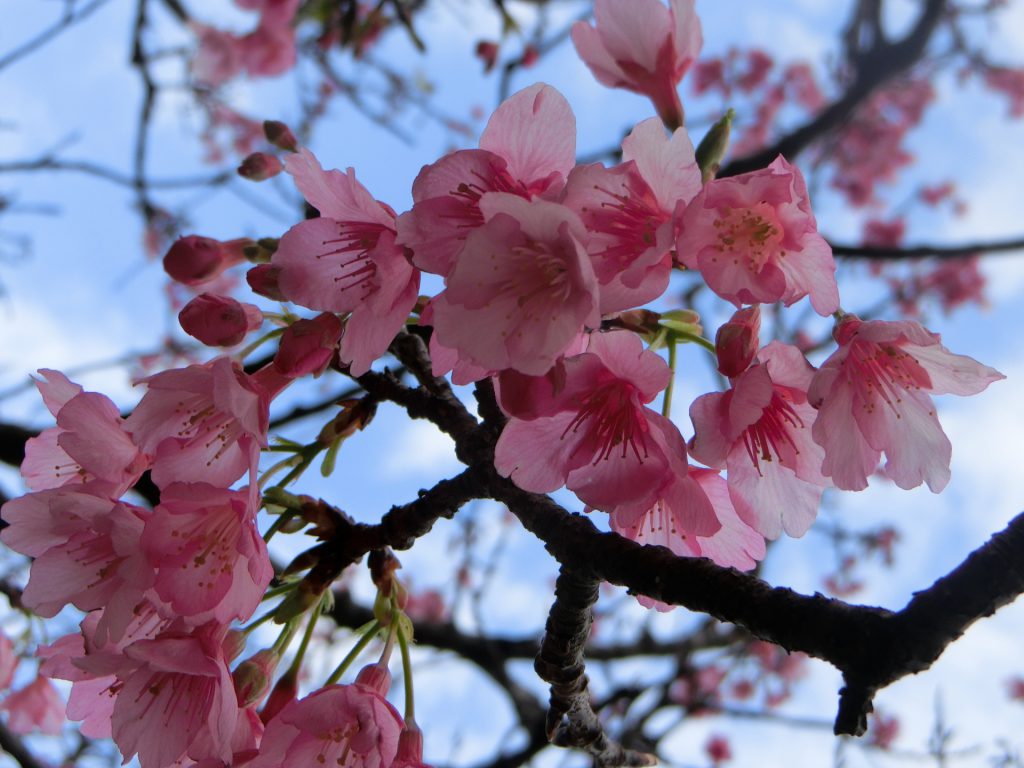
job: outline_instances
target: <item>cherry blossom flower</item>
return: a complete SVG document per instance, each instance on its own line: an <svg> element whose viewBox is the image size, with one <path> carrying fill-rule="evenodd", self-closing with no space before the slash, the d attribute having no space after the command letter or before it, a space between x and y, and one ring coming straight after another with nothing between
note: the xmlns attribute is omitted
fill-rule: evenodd
<svg viewBox="0 0 1024 768"><path fill-rule="evenodd" d="M308 202L320 211L321 217L305 221L290 229L282 238L271 263L280 268L278 287L288 299L308 308L323 311L350 313L340 347L340 357L357 377L367 371L374 360L382 355L404 324L416 301L419 288L419 275L395 241L395 215L391 209L373 198L355 178L354 172L324 171L311 153L304 149L286 159L286 168Z"/></svg>
<svg viewBox="0 0 1024 768"><path fill-rule="evenodd" d="M247 620L258 605L273 574L266 548L257 528L251 494L245 491L232 491L202 483L185 483L176 482L162 488L160 503L146 521L140 543L156 574L154 589L175 614L199 623L213 619L223 625L234 619Z"/></svg>
<svg viewBox="0 0 1024 768"><path fill-rule="evenodd" d="M7 727L14 733L23 735L35 732L52 735L60 735L65 719L65 705L50 680L38 675L33 682L21 689L10 693L0 704L0 710L8 713Z"/></svg>
<svg viewBox="0 0 1024 768"><path fill-rule="evenodd" d="M952 354L940 342L940 338L915 322L863 321L849 313L834 327L833 334L839 346L816 373L807 392L810 403L820 410L812 428L813 440L825 449L822 473L831 477L838 489L861 490L867 487L867 477L875 471L882 453L886 453L886 473L900 488L909 489L926 482L932 491L938 493L949 483L952 446L939 423L930 394L973 395L982 391L991 383L1005 376L967 356Z"/></svg>
<svg viewBox="0 0 1024 768"><path fill-rule="evenodd" d="M693 0L670 0L667 8L659 0L596 0L594 4L595 27L584 21L576 22L571 29L572 39L578 53L599 82L610 87L620 87L649 97L663 122L672 130L683 125L683 111L677 90L678 83L696 60L703 42L699 20L694 10Z"/></svg>
<svg viewBox="0 0 1024 768"><path fill-rule="evenodd" d="M243 65L242 51L239 39L236 35L210 26L194 23L192 27L198 38L198 49L191 62L192 75L198 82L214 88L234 78L242 71Z"/></svg>
<svg viewBox="0 0 1024 768"><path fill-rule="evenodd" d="M823 489L832 483L820 473L824 452L811 438L811 428L817 413L807 400L807 393L814 371L798 348L773 341L758 353L758 362L735 378L729 392L701 395L689 408L696 432L689 449L694 458L716 469L727 468L730 496L741 519L768 539L776 539L784 529L789 536L801 537L815 520Z"/></svg>
<svg viewBox="0 0 1024 768"><path fill-rule="evenodd" d="M456 264L446 280L446 289L433 301L433 321L439 344L457 350L458 356L486 370L514 369L532 375L543 375L586 327L593 328L600 324L597 283L583 244L587 235L577 216L565 206L537 199L531 201L506 193L489 193L479 201L487 222L470 234Z"/></svg>
<svg viewBox="0 0 1024 768"><path fill-rule="evenodd" d="M38 436L27 440L21 472L29 488L35 491L74 485L84 490L112 497L120 496L136 482L149 463L148 457L142 454L134 443L116 406L105 396L98 393L85 392L57 370L40 369L42 378L36 384L48 408L57 420L57 426L45 430Z"/></svg>
<svg viewBox="0 0 1024 768"><path fill-rule="evenodd" d="M510 417L496 445L495 464L498 472L529 492L549 493L564 484L589 506L606 512L628 505L636 507L651 506L670 474L686 476L686 448L674 424L646 406L667 386L670 370L657 354L644 349L639 337L627 331L591 334L586 352L564 360L549 376L550 383L534 382L531 392L533 400L528 411L515 406L527 399L514 391L523 379L508 376L498 382L498 400ZM545 385L550 394L543 398Z"/></svg>
<svg viewBox="0 0 1024 768"><path fill-rule="evenodd" d="M188 633L165 632L153 639L140 640L123 649L127 664L118 672L119 690L112 713L112 736L126 760L137 754L142 768L166 768L185 756L197 761L213 757L228 762L232 755L232 738L235 732L239 713L231 677L220 646L222 631L212 628Z"/></svg>
<svg viewBox="0 0 1024 768"><path fill-rule="evenodd" d="M400 715L384 697L385 687L371 685L367 676L362 671L353 685L329 685L300 700L292 701L267 723L258 756L248 764L249 768L284 768L297 765L336 765L348 768L389 768L395 758L403 725Z"/></svg>
<svg viewBox="0 0 1024 768"><path fill-rule="evenodd" d="M814 311L826 316L838 310L839 300L831 248L817 231L804 180L799 170L779 155L767 168L733 177L710 181L683 212L677 247L679 258L689 269L699 269L712 291L737 305L781 301L788 306L809 294Z"/></svg>
<svg viewBox="0 0 1024 768"><path fill-rule="evenodd" d="M678 205L688 203L701 189L701 176L690 141L684 129L677 129L669 139L658 118L652 118L637 125L622 143L624 163L609 169L598 163L577 167L571 172L561 201L579 214L590 235L588 249L601 290L601 313L605 314L642 305L660 296L666 290L672 266L671 253L675 245L672 215Z"/></svg>
<svg viewBox="0 0 1024 768"><path fill-rule="evenodd" d="M485 217L480 208L480 199L486 192L506 192L528 199L534 196L556 197L575 164L575 118L567 101L557 90L540 82L514 94L495 109L481 136L479 149L456 151L423 168L413 183L413 208L398 218L398 243L412 250L414 263L422 270L442 275L449 275L467 235L484 223Z"/></svg>
<svg viewBox="0 0 1024 768"><path fill-rule="evenodd" d="M264 391L229 358L219 357L205 364L165 371L145 379L149 389L126 422L137 444L154 458L153 479L161 488L175 481L200 481L227 488L247 471L254 475L260 447L266 445L269 393Z"/></svg>
<svg viewBox="0 0 1024 768"><path fill-rule="evenodd" d="M325 371L334 356L343 328L336 315L329 313L323 313L312 319L300 319L288 326L282 335L273 362L273 367L289 378L297 378L308 375L318 376Z"/></svg>

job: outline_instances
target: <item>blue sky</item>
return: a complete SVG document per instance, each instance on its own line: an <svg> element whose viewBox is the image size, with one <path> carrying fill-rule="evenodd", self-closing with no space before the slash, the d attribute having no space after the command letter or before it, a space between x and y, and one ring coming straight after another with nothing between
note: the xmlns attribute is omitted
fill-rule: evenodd
<svg viewBox="0 0 1024 768"><path fill-rule="evenodd" d="M78 174L0 175L0 195L14 195L15 209L0 218L0 232L30 237L32 254L0 265L0 391L18 386L39 366L66 369L150 348L171 328L159 263L145 260L130 191ZM987 260L991 308L928 318L949 348L998 368L1009 377L975 399L943 398L939 412L954 445L953 480L940 497L921 489L908 493L876 481L868 492L832 496L827 515L860 529L882 521L896 522L903 534L895 570L876 569L858 600L898 608L1021 511L1019 447L1024 415L1024 339L1020 338L1024 260L1019 253ZM0 160L33 157L65 143L64 157L93 159L127 172L139 83L126 66L132 3L116 0L41 52L0 73ZM961 218L922 215L911 220L909 240L963 242L975 237L1015 236L1022 230L1018 174L1024 163L1020 124L1005 121L1005 104L969 88L956 104L936 108L910 143L928 162L914 172L931 182L955 177L972 208ZM938 695L962 745L991 745L995 737L1018 734L1024 710L1004 698L1004 678L1024 669L1019 652L1024 612L1015 605L971 629L927 674L902 681L880 694L877 705L904 718L901 747L922 750ZM374 520L392 504L413 499L417 489L459 471L446 438L421 422L408 422L395 408L383 407L371 431L357 436L342 449L335 477L300 488L330 498L361 519ZM462 518L473 520L486 557L493 557L498 576L483 609L484 627L521 635L541 628L554 567L536 543L511 531L501 511L483 504L473 513L442 524L402 559L416 584L447 588ZM397 34L376 55L435 83L437 101L450 115L469 120L475 107L489 112L495 104L497 79L483 77L471 49L477 39L497 36L497 20L484 3L437 2L419 21L425 39L438 42L420 59ZM325 167L352 167L371 192L401 212L410 205L410 184L421 167L451 147L451 137L431 122L408 116L399 123L417 136L412 146L385 134L339 99L311 144ZM481 679L428 652L417 678L429 758L470 763L502 742L508 712ZM845 19L826 4L803 0L767 4L698 0L708 54L753 41L787 60L796 52L820 63L830 57L830 35ZM652 114L645 99L598 85L569 47L564 46L515 80L513 90L543 79L565 93L577 116L580 154L611 145L632 125ZM832 758L834 739L827 731L786 729L763 723L720 724L706 718L684 725L668 743L680 764L697 763L706 730L734 732L738 766L769 755L792 766L821 766ZM194 135L200 119L186 99L171 94L156 114L150 165L154 178L205 171ZM216 237L278 235L289 223L251 207L233 192L182 193L176 203L190 206L194 231ZM805 591L821 590L821 572L832 564L823 538L813 530L802 540L784 542L774 549L765 572L767 580ZM287 119L296 112L291 80L231 84L232 98L254 116ZM0 53L52 21L58 4L0 0ZM785 712L828 720L834 713L838 676L815 662L815 672ZM1023 62L1024 8L1016 1L986 35L1003 60ZM684 350L677 394L677 420L688 437L687 403L710 387L696 350ZM822 232L853 239L859 229L840 203L822 196L816 209ZM121 369L109 368L80 377L127 406L137 397ZM45 410L30 395L0 399L0 420L45 423ZM626 606L624 623L649 621L666 633L686 615L657 616ZM220 2L202 6L215 19L244 26L249 17ZM159 29L166 45L187 44L187 37ZM469 628L478 618L462 603L456 615ZM239 181L233 184L247 196L268 192ZM552 15L573 18L580 7L570 4ZM916 7L910 0L895 5L898 17ZM869 764L855 748L847 765ZM604 673L595 664L592 676L598 689ZM857 295L871 290L853 275ZM8 491L14 487L10 473L0 476ZM53 214L32 211L40 206L56 207ZM940 81L941 92L952 91L953 82ZM270 194L275 210L288 209ZM368 589L359 573L356 591Z"/></svg>

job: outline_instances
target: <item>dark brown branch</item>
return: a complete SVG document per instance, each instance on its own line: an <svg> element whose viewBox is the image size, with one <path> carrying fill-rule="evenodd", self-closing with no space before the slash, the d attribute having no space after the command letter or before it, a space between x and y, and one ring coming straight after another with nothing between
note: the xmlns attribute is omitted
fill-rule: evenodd
<svg viewBox="0 0 1024 768"><path fill-rule="evenodd" d="M10 731L6 726L0 723L0 748L9 755L23 768L44 768L44 764L35 758L26 747L18 736Z"/></svg>
<svg viewBox="0 0 1024 768"><path fill-rule="evenodd" d="M70 6L62 16L60 20L12 50L0 57L0 70L10 65L40 48L76 23L86 18L109 1L107 0L94 0L76 12Z"/></svg>
<svg viewBox="0 0 1024 768"><path fill-rule="evenodd" d="M772 145L753 154L734 160L720 170L718 177L731 176L764 168L780 154L792 161L814 142L843 125L868 98L882 86L904 73L920 60L946 9L946 0L926 0L914 27L898 42L889 42L882 37L872 40L870 48L857 56L852 63L856 67L852 81L843 95L808 122L781 138Z"/></svg>
<svg viewBox="0 0 1024 768"><path fill-rule="evenodd" d="M0 163L0 173L22 173L39 171L72 172L97 177L118 185L135 189L137 185L134 177L89 161L75 160L62 160L49 155L31 160L16 161ZM174 179L158 179L146 181L146 186L153 189L162 188L168 189L209 186L222 184L235 177L234 170L225 170L208 176L185 177Z"/></svg>
<svg viewBox="0 0 1024 768"><path fill-rule="evenodd" d="M840 257L885 260L900 260L932 257L946 259L966 258L971 256L1014 251L1024 249L1024 237L997 241L983 241L958 245L938 245L924 244L902 247L858 246L838 243L831 243L833 254Z"/></svg>

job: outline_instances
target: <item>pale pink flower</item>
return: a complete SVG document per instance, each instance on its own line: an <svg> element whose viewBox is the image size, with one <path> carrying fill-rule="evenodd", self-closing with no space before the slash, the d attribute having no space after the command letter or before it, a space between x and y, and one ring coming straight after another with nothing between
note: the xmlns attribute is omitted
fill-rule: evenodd
<svg viewBox="0 0 1024 768"><path fill-rule="evenodd" d="M815 312L826 316L838 310L839 299L831 248L817 231L804 180L799 170L780 156L766 168L737 176L710 181L686 208L680 220L681 229L677 242L678 257L689 269L699 269L712 291L739 307L743 304L783 302L787 307L808 294Z"/></svg>
<svg viewBox="0 0 1024 768"><path fill-rule="evenodd" d="M649 97L663 123L673 130L683 125L683 111L677 90L678 83L696 60L703 42L699 20L695 12L693 0L669 0L668 8L658 0L594 0L595 27L584 21L575 22L570 33L578 54L599 82L610 87L620 87Z"/></svg>
<svg viewBox="0 0 1024 768"><path fill-rule="evenodd" d="M38 675L34 681L25 687L8 695L0 704L0 710L8 713L7 727L15 734L27 734L35 732L51 735L60 735L65 719L65 705L50 680Z"/></svg>
<svg viewBox="0 0 1024 768"><path fill-rule="evenodd" d="M0 691L6 690L12 683L14 673L19 662L19 658L15 651L13 644L6 634L0 629Z"/></svg>
<svg viewBox="0 0 1024 768"><path fill-rule="evenodd" d="M179 314L179 321L184 331L206 345L229 347L241 343L249 332L260 327L263 321L262 311L254 305L240 302L230 297L204 293L189 301Z"/></svg>
<svg viewBox="0 0 1024 768"><path fill-rule="evenodd" d="M260 754L249 764L249 768L290 768L294 766L337 765L346 768L389 768L396 756L403 724L400 715L384 697L385 686L368 678L363 670L353 685L331 685L290 703L268 722L260 747Z"/></svg>
<svg viewBox="0 0 1024 768"><path fill-rule="evenodd" d="M8 524L0 534L0 539L12 549L33 558L29 580L23 595L23 602L40 616L53 617L69 602L85 612L104 607L105 624L113 634L120 634L131 619L133 609L153 582L153 571L139 549L138 543L148 511L131 505L77 491L72 486L28 494L8 502L2 507L2 517Z"/></svg>
<svg viewBox="0 0 1024 768"><path fill-rule="evenodd" d="M357 377L367 371L373 361L382 355L406 321L416 301L419 288L419 273L409 262L400 246L395 243L395 214L389 207L373 198L357 180L352 168L345 174L335 170L325 172L311 153L304 149L286 159L286 168L307 201L319 211L322 216L297 224L282 237L272 263L281 269L277 279L280 290L289 300L311 309L334 312L350 313L338 355Z"/></svg>
<svg viewBox="0 0 1024 768"><path fill-rule="evenodd" d="M817 412L807 401L807 393L814 371L798 348L773 341L758 353L758 362L735 378L728 392L706 394L696 399L689 409L696 433L689 450L694 458L716 469L727 468L729 492L736 509L743 521L769 539L777 539L783 530L790 536L801 537L815 520L823 489L832 483L820 473L824 452L811 438L811 429Z"/></svg>
<svg viewBox="0 0 1024 768"><path fill-rule="evenodd" d="M663 359L643 347L639 337L627 331L591 334L587 352L567 359L548 376L549 382L537 381L530 385L531 404L528 409L516 406L528 400L514 390L524 383L519 377L505 377L498 385L499 401L510 417L496 445L495 464L498 472L529 492L548 493L565 484L588 506L609 512L621 506L650 507L670 474L686 475L686 449L674 424L646 406L667 386L670 372Z"/></svg>
<svg viewBox="0 0 1024 768"><path fill-rule="evenodd" d="M577 216L565 206L538 199L528 201L515 195L492 192L479 201L487 222L471 232L446 283L446 290L433 301L433 321L439 344L458 351L458 356L488 370L514 369L532 375L543 375L584 329L599 326L598 287L584 246L586 233Z"/></svg>
<svg viewBox="0 0 1024 768"><path fill-rule="evenodd" d="M44 490L73 484L94 493L116 497L121 495L136 482L149 463L133 442L115 405L104 395L84 391L58 371L42 369L38 372L43 376L36 384L47 406L56 419L57 426L43 431L40 435L27 441L21 472L31 490Z"/></svg>
<svg viewBox="0 0 1024 768"><path fill-rule="evenodd" d="M838 489L861 490L867 487L867 477L875 471L882 452L886 453L886 473L900 488L909 489L926 482L933 492L940 492L949 481L952 447L937 418L930 394L976 395L994 381L1005 378L1001 373L966 356L952 354L940 342L940 338L915 322L862 321L854 315L845 315L832 332L840 347L821 366L808 389L809 402L819 410L812 430L813 440L825 449L822 473L831 477Z"/></svg>
<svg viewBox="0 0 1024 768"><path fill-rule="evenodd" d="M261 446L265 446L270 393L264 392L231 358L219 357L207 363L162 372L145 379L148 390L128 420L127 424L137 444L148 454L154 457L153 479L161 488L175 481L201 481L226 488L248 471L253 477Z"/></svg>
<svg viewBox="0 0 1024 768"><path fill-rule="evenodd" d="M155 592L178 615L202 622L212 619L225 625L233 619L246 620L258 605L273 574L265 544L257 528L251 493L247 491L233 491L203 483L185 483L175 482L162 489L160 503L146 521L140 542L156 573Z"/></svg>
<svg viewBox="0 0 1024 768"><path fill-rule="evenodd" d="M221 632L215 629L206 629L188 634L166 632L155 638L137 641L124 649L124 655L131 665L118 673L120 688L114 706L112 720L113 738L126 760L137 754L142 768L166 768L185 756L197 761L213 757L229 763L232 756L232 741L239 713L231 677L220 646Z"/></svg>
<svg viewBox="0 0 1024 768"><path fill-rule="evenodd" d="M425 271L443 275L449 275L467 235L484 223L485 217L480 208L480 197L489 192L507 192L528 199L534 196L555 197L561 190L570 171L575 165L575 118L565 98L551 86L538 83L514 94L495 110L481 136L480 149L456 151L423 168L412 185L414 208L398 217L398 243L412 250L414 264Z"/></svg>
<svg viewBox="0 0 1024 768"><path fill-rule="evenodd" d="M652 118L637 125L622 143L623 164L609 169L598 163L577 167L571 172L561 201L579 214L590 235L587 247L601 288L601 313L606 314L642 305L660 296L667 287L672 265L671 253L676 245L672 215L678 205L687 203L701 190L701 175L695 159L693 147L684 129L677 129L669 139L658 118Z"/></svg>
<svg viewBox="0 0 1024 768"><path fill-rule="evenodd" d="M766 549L764 538L740 518L735 509L725 481L718 472L691 466L686 476L673 475L652 504L644 510L614 511L609 519L612 530L638 543L663 546L680 556L707 557L720 566L748 570L765 557ZM666 612L674 606L641 595L638 600L642 605ZM717 527L709 524L709 520L715 520Z"/></svg>

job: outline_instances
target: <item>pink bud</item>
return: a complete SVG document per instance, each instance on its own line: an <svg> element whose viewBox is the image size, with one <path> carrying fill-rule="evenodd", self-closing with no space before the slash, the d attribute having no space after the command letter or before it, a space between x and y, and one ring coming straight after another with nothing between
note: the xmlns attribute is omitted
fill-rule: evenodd
<svg viewBox="0 0 1024 768"><path fill-rule="evenodd" d="M381 664L371 664L364 667L358 674L354 683L371 689L383 696L386 695L391 683L391 675L387 667Z"/></svg>
<svg viewBox="0 0 1024 768"><path fill-rule="evenodd" d="M540 54L536 46L531 44L526 46L521 57L521 65L525 68L529 68L535 64L539 58Z"/></svg>
<svg viewBox="0 0 1024 768"><path fill-rule="evenodd" d="M179 321L184 331L208 346L233 346L241 342L249 331L259 327L263 319L261 311L256 306L239 302L233 298L204 293L191 300L179 313Z"/></svg>
<svg viewBox="0 0 1024 768"><path fill-rule="evenodd" d="M172 279L189 286L194 286L216 278L228 268L244 260L243 248L252 242L246 238L224 242L196 235L181 237L171 246L163 260L164 269Z"/></svg>
<svg viewBox="0 0 1024 768"><path fill-rule="evenodd" d="M278 301L286 301L285 297L279 288L279 277L282 267L268 263L256 265L247 272L246 279L250 287L256 294Z"/></svg>
<svg viewBox="0 0 1024 768"><path fill-rule="evenodd" d="M331 313L323 313L312 319L298 320L287 328L282 336L273 364L277 371L291 378L297 378L308 374L319 375L326 369L335 354L342 332L342 325L337 316Z"/></svg>
<svg viewBox="0 0 1024 768"><path fill-rule="evenodd" d="M475 51L477 57L481 59L484 63L484 69L485 73L491 71L496 64L499 51L499 47L497 43L485 40L482 40L477 43Z"/></svg>
<svg viewBox="0 0 1024 768"><path fill-rule="evenodd" d="M262 181L277 175L284 169L281 162L276 156L260 152L256 152L247 156L238 167L237 172L241 177L254 181Z"/></svg>
<svg viewBox="0 0 1024 768"><path fill-rule="evenodd" d="M421 768L426 765L423 762L423 733L413 721L407 721L399 736L398 748L391 768Z"/></svg>
<svg viewBox="0 0 1024 768"><path fill-rule="evenodd" d="M290 668L278 679L260 713L260 718L265 725L272 719L288 704L296 700L298 688L297 681L297 672Z"/></svg>
<svg viewBox="0 0 1024 768"><path fill-rule="evenodd" d="M266 693L281 656L271 649L263 649L239 664L232 674L238 706L243 708L256 704Z"/></svg>
<svg viewBox="0 0 1024 768"><path fill-rule="evenodd" d="M238 630L229 630L226 634L221 644L222 651L226 660L229 662L234 660L244 651L247 638L245 634Z"/></svg>
<svg viewBox="0 0 1024 768"><path fill-rule="evenodd" d="M280 149L291 152L298 151L298 141L289 127L284 122L269 120L263 122L264 135L271 144Z"/></svg>
<svg viewBox="0 0 1024 768"><path fill-rule="evenodd" d="M759 346L760 318L760 304L755 305L737 311L729 321L719 328L716 337L716 350L718 362L718 369L722 374L731 378L737 376L747 369Z"/></svg>

